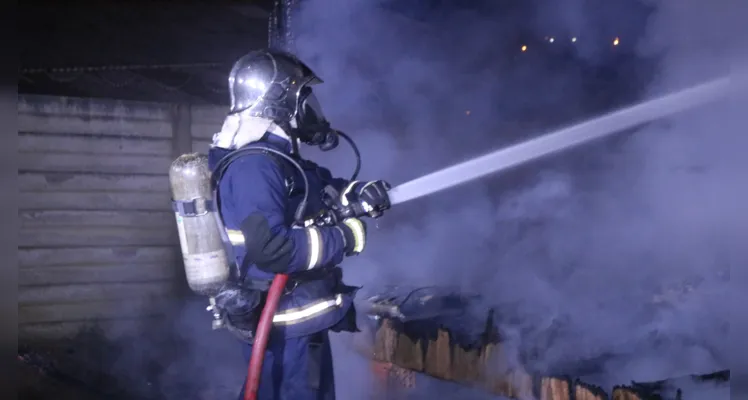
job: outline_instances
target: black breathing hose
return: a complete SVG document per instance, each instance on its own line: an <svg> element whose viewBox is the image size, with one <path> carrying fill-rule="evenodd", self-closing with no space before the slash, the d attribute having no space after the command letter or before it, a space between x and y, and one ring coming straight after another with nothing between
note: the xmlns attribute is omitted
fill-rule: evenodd
<svg viewBox="0 0 748 400"><path fill-rule="evenodd" d="M231 162L237 158L247 154L254 154L271 153L280 157L287 161L298 170L304 183L304 191L303 198L299 204L294 215L296 223L303 226L309 194L309 186L307 177L302 167L293 158L282 152L268 147L263 146L261 147L246 147L234 151L219 161L211 178L213 190L217 189L220 179L223 175Z"/></svg>
<svg viewBox="0 0 748 400"><path fill-rule="evenodd" d="M356 157L356 166L351 178L350 177L350 181L354 181L358 177L361 167L361 157L360 152L354 141L346 134L337 130L336 133L344 139L350 146L354 152Z"/></svg>
<svg viewBox="0 0 748 400"><path fill-rule="evenodd" d="M305 172L301 166L291 157L282 152L273 149L265 148L264 150L268 151L277 155L283 158L287 161L291 163L299 172L304 182L304 191L303 198L299 204L294 215L295 220L297 224L303 226L304 222L304 218L306 214L306 209L308 202L309 190L309 186L308 179Z"/></svg>

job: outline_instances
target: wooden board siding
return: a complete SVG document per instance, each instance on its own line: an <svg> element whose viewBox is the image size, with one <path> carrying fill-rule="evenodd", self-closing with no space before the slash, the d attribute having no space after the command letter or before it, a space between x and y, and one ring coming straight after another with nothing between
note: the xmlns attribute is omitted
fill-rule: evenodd
<svg viewBox="0 0 748 400"><path fill-rule="evenodd" d="M192 106L39 96L19 96L18 112L19 166L18 254L19 282L19 340L33 340L72 334L93 321L102 326L128 325L137 320L157 316L175 302L185 287L168 186L168 167L177 154L190 150L194 136L204 142L220 127L224 110L217 107Z"/></svg>

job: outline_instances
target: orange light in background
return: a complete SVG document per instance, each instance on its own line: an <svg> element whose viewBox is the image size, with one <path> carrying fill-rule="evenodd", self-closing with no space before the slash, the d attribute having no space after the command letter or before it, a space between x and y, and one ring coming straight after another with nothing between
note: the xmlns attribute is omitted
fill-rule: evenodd
<svg viewBox="0 0 748 400"><path fill-rule="evenodd" d="M524 45L521 47L521 51L524 52L527 50L527 47L528 46Z"/></svg>
<svg viewBox="0 0 748 400"><path fill-rule="evenodd" d="M613 45L616 46L618 46L620 42L620 40L617 36L613 41Z"/></svg>

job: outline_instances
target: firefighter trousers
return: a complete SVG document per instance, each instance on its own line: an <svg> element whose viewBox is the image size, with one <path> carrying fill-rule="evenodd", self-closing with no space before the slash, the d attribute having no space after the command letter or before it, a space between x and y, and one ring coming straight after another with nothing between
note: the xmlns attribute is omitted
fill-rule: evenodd
<svg viewBox="0 0 748 400"><path fill-rule="evenodd" d="M289 339L271 337L267 346L258 392L257 400L335 400L335 391L332 358L328 331L324 331L312 335ZM252 345L244 344L244 358L248 363L252 350ZM240 393L239 400L244 399L245 382Z"/></svg>

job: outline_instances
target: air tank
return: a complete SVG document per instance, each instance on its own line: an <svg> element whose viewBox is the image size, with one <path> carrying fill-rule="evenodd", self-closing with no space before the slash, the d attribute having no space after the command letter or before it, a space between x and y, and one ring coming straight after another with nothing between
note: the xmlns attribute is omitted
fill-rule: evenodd
<svg viewBox="0 0 748 400"><path fill-rule="evenodd" d="M206 156L198 153L183 154L172 162L169 172L169 179L179 238L186 276L189 287L196 293L212 297L229 278L230 268L223 240L223 226L213 201L213 192L211 188L211 173Z"/></svg>

